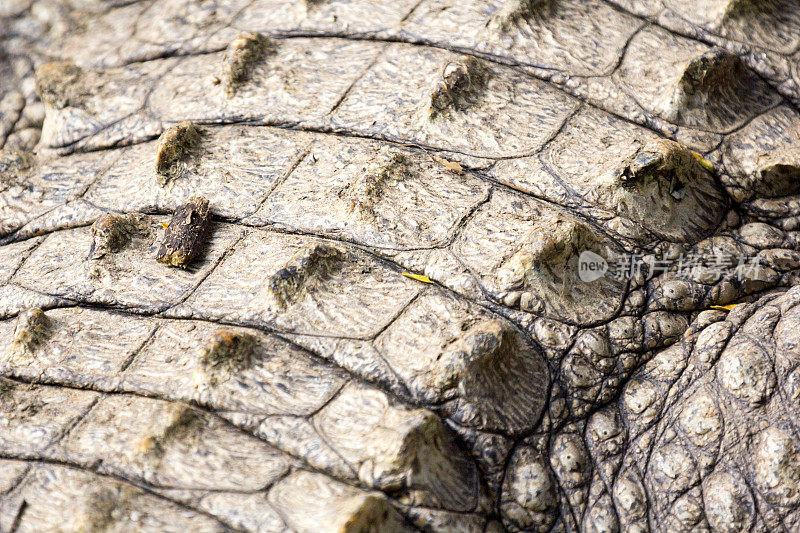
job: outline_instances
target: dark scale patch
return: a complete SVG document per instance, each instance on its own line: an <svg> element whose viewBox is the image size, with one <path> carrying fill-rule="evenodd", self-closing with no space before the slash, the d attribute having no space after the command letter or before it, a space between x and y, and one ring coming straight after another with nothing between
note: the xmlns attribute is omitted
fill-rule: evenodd
<svg viewBox="0 0 800 533"><path fill-rule="evenodd" d="M736 117L745 116L766 108L774 101L774 94L755 74L751 72L739 57L721 48L714 48L694 58L687 64L680 77L665 101L662 116L673 123L692 127L707 128L709 124L718 127L728 127L735 123Z"/></svg>
<svg viewBox="0 0 800 533"><path fill-rule="evenodd" d="M157 261L172 266L185 268L196 258L200 255L203 250L205 242L209 234L211 223L211 216L208 199L200 197L193 197L186 203L178 207L165 231L165 234L157 254Z"/></svg>
<svg viewBox="0 0 800 533"><path fill-rule="evenodd" d="M485 85L489 74L481 61L473 57L466 57L458 61L449 63L444 67L441 78L436 84L430 96L429 114L432 119L449 110L462 111L472 105Z"/></svg>
<svg viewBox="0 0 800 533"><path fill-rule="evenodd" d="M17 181L18 175L32 168L35 162L35 156L31 152L16 150L0 150L0 190L2 190L3 185L12 183Z"/></svg>
<svg viewBox="0 0 800 533"><path fill-rule="evenodd" d="M172 179L179 176L186 161L199 144L203 131L196 125L188 121L184 121L164 131L159 138L156 149L155 163L155 171L160 185L164 186Z"/></svg>
<svg viewBox="0 0 800 533"><path fill-rule="evenodd" d="M198 429L203 423L202 416L191 408L184 405L171 405L148 431L149 435L137 443L135 452L154 462L158 463L166 450L171 443L184 440L194 431Z"/></svg>
<svg viewBox="0 0 800 533"><path fill-rule="evenodd" d="M69 62L59 61L44 64L38 68L35 74L36 89L42 101L57 108L72 107L79 106L90 93L84 85L85 73L83 69Z"/></svg>
<svg viewBox="0 0 800 533"><path fill-rule="evenodd" d="M710 170L702 164L705 160L677 143L664 140L660 140L651 143L640 149L629 163L621 169L619 178L621 186L634 191L649 180L657 181L662 188L658 189L669 195L676 201L682 200L685 195L685 187L697 179L697 175Z"/></svg>
<svg viewBox="0 0 800 533"><path fill-rule="evenodd" d="M77 532L96 533L109 530L128 511L131 501L135 496L134 488L120 484L116 484L112 486L103 486L94 489L89 493L79 509L72 530Z"/></svg>
<svg viewBox="0 0 800 533"><path fill-rule="evenodd" d="M3 378L0 378L0 400L2 400L3 410L6 420L10 419L23 420L31 420L42 412L46 412L47 406L46 400L41 399L29 393L35 390L36 386L18 382Z"/></svg>
<svg viewBox="0 0 800 533"><path fill-rule="evenodd" d="M316 281L328 275L334 264L342 259L342 254L340 250L330 246L319 244L308 250L304 250L293 257L286 266L273 274L269 281L269 289L278 309L282 310L294 302Z"/></svg>
<svg viewBox="0 0 800 533"><path fill-rule="evenodd" d="M713 49L691 60L687 66L681 78L681 82L685 91L691 93L704 90L708 91L718 85L726 83L733 73L742 75L745 67L738 57L722 49Z"/></svg>
<svg viewBox="0 0 800 533"><path fill-rule="evenodd" d="M41 308L31 308L20 313L15 330L11 346L12 355L21 355L32 352L44 339L47 334L50 321L44 312Z"/></svg>
<svg viewBox="0 0 800 533"><path fill-rule="evenodd" d="M226 94L230 97L236 94L239 87L250 79L254 65L264 59L274 47L269 38L259 33L244 33L230 43L225 59L224 76Z"/></svg>
<svg viewBox="0 0 800 533"><path fill-rule="evenodd" d="M199 359L200 372L197 377L203 380L209 379L214 382L226 380L234 373L251 365L253 359L257 342L255 337L247 333L224 329L215 333L208 342Z"/></svg>
<svg viewBox="0 0 800 533"><path fill-rule="evenodd" d="M551 0L506 0L503 4L492 16L489 20L486 25L491 30L502 32L508 32L515 28L519 22L531 16L535 10L546 8L552 3Z"/></svg>
<svg viewBox="0 0 800 533"><path fill-rule="evenodd" d="M757 175L759 179L757 192L762 196L767 197L775 197L791 195L800 192L800 165L791 163L769 163L758 170Z"/></svg>
<svg viewBox="0 0 800 533"><path fill-rule="evenodd" d="M463 426L517 433L526 431L541 412L542 396L537 388L542 386L545 376L540 361L503 321L495 320L481 321L470 328L455 345L457 358L461 360L457 388L462 398L458 403L459 407L450 416Z"/></svg>
<svg viewBox="0 0 800 533"><path fill-rule="evenodd" d="M575 255L583 250L590 249L596 241L596 237L585 225L556 216L546 219L546 224L530 233L528 237L528 243L520 255L511 257L515 262L515 271L519 276L511 287L517 289L525 286L526 282L525 273L530 271L548 267L560 273L565 272L567 262Z"/></svg>
<svg viewBox="0 0 800 533"><path fill-rule="evenodd" d="M122 249L130 240L132 235L136 229L136 222L132 217L109 214L106 214L95 221L91 227L92 239L92 244L90 252L90 258L95 259L100 259L108 253L115 253Z"/></svg>
<svg viewBox="0 0 800 533"><path fill-rule="evenodd" d="M394 181L402 181L409 172L409 160L403 155L395 152L383 151L376 159L363 173L356 182L340 191L340 195L350 197L348 204L348 215L356 211L360 214L371 217L375 215L376 204L380 202L384 189Z"/></svg>

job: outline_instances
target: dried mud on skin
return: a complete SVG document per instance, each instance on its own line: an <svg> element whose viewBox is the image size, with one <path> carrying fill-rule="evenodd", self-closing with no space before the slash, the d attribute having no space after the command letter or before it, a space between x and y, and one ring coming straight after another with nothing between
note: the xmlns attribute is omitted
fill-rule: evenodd
<svg viewBox="0 0 800 533"><path fill-rule="evenodd" d="M800 5L790 0L402 0L159 0L120 1L12 0L0 4L0 531L540 531L792 531L800 529L800 439L798 433L800 297ZM586 282L579 276L579 256L586 250L608 261L627 254L672 267Z"/></svg>

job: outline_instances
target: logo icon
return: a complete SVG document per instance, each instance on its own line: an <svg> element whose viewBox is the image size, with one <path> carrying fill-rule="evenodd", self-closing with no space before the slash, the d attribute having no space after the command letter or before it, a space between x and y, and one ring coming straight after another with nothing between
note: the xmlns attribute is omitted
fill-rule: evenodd
<svg viewBox="0 0 800 533"><path fill-rule="evenodd" d="M578 262L579 270L579 277L583 282L590 283L604 276L608 269L608 262L601 256L589 250L585 250L580 254Z"/></svg>

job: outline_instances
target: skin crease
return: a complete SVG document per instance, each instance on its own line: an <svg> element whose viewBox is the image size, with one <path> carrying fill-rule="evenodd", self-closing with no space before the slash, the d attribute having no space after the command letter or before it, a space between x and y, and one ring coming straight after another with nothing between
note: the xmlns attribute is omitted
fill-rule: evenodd
<svg viewBox="0 0 800 533"><path fill-rule="evenodd" d="M787 0L710 0L699 7L683 0L403 1L113 1L20 0L0 10L0 224L0 530L287 531L792 531L800 528L800 447L795 426L800 385L798 328L800 88L800 7Z"/></svg>

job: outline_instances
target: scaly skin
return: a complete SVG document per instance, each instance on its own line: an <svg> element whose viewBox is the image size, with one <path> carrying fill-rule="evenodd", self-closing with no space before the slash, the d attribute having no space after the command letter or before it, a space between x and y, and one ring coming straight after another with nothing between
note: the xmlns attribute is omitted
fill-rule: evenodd
<svg viewBox="0 0 800 533"><path fill-rule="evenodd" d="M800 531L799 322L800 287L800 4L786 0L633 0L467 1L283 0L141 1L10 0L0 10L0 201L0 531L503 531ZM586 282L579 277L579 254L588 250L607 260L630 253L669 266ZM181 207L197 196L209 200L209 216ZM179 248L180 260L157 261ZM698 258L687 270L680 258Z"/></svg>

